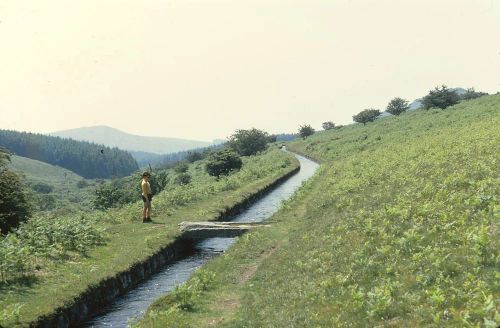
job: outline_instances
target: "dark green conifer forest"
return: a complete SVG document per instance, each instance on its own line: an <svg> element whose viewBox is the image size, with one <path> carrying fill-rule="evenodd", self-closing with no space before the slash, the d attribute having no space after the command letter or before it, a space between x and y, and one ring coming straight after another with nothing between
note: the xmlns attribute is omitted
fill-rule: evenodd
<svg viewBox="0 0 500 328"><path fill-rule="evenodd" d="M37 134L7 130L0 130L0 146L5 148L17 155L41 161L68 169L86 178L106 178L126 176L139 168L137 163L130 153L116 148L110 148L105 146L92 143Z"/></svg>

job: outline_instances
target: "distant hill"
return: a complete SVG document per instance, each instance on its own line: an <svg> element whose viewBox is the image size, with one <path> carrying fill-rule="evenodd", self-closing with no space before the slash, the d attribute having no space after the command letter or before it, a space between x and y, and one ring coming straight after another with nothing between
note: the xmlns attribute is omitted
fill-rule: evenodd
<svg viewBox="0 0 500 328"><path fill-rule="evenodd" d="M176 152L209 146L213 144L209 142L174 138L140 136L131 134L106 126L92 126L50 133L50 135L77 140L93 142L108 146L130 151L163 154Z"/></svg>
<svg viewBox="0 0 500 328"><path fill-rule="evenodd" d="M279 142L290 141L294 140L298 138L298 134L284 133L280 133L282 134L276 134L276 141Z"/></svg>
<svg viewBox="0 0 500 328"><path fill-rule="evenodd" d="M187 160L190 153L203 153L210 150L214 150L219 148L223 145L221 144L211 146L182 151L172 153L164 154L149 153L145 152L137 151L129 151L136 160L141 168L146 167L150 165L153 167L163 167L173 165L177 162Z"/></svg>

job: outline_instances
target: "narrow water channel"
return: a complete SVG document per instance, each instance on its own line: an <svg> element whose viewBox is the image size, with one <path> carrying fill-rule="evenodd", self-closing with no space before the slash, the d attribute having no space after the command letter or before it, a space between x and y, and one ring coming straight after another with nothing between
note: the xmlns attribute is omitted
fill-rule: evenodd
<svg viewBox="0 0 500 328"><path fill-rule="evenodd" d="M200 242L196 246L193 254L166 266L163 270L142 283L135 288L116 300L100 315L87 322L85 327L126 327L129 322L133 322L141 317L152 302L163 295L171 291L178 285L186 281L194 271L213 257L223 252L234 243L235 238L211 238ZM259 222L271 217L279 208L282 202L290 197L300 187L302 183L313 175L318 167L316 163L299 155L295 155L300 162L301 167L299 172L291 177L253 204L243 212L231 218L232 222Z"/></svg>

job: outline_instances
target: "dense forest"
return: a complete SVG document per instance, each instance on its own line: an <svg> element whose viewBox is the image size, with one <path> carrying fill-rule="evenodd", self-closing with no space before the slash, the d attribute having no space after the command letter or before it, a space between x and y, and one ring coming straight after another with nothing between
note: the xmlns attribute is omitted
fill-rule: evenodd
<svg viewBox="0 0 500 328"><path fill-rule="evenodd" d="M30 133L7 130L0 130L0 147L4 147L13 153L25 157L45 162L53 165L57 165L70 170L86 178L105 178L126 176L138 169L138 164L130 153L116 148L111 148L92 143Z"/></svg>

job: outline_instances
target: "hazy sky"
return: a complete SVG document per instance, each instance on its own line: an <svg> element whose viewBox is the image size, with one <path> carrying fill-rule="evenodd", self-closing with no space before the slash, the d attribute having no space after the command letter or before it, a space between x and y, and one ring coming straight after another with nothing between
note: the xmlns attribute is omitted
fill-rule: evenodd
<svg viewBox="0 0 500 328"><path fill-rule="evenodd" d="M255 127L274 133L295 132L300 124L309 123L318 130L327 119L342 124L351 123L353 114L370 107L384 109L391 97L400 96L412 100L426 94L432 87L443 83L453 87L472 87L492 94L500 89L500 0L287 0L185 0L181 1L139 0L0 0L0 128L44 132L94 125L107 125L136 134L209 140L228 137L235 129Z"/></svg>

